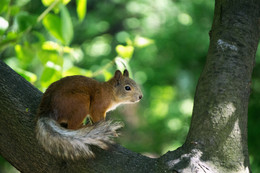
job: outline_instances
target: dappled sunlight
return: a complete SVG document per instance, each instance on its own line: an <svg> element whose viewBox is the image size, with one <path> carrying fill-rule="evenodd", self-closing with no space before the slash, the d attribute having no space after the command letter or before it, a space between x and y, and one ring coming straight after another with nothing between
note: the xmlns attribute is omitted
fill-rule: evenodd
<svg viewBox="0 0 260 173"><path fill-rule="evenodd" d="M185 99L187 100L183 100L179 106L179 108L180 112L184 115L191 116L193 108L193 100L191 99Z"/></svg>
<svg viewBox="0 0 260 173"><path fill-rule="evenodd" d="M125 31L122 31L118 32L115 36L116 40L120 43L125 43L127 39L131 38L130 37L130 34Z"/></svg>
<svg viewBox="0 0 260 173"><path fill-rule="evenodd" d="M183 125L183 123L180 119L176 118L173 118L169 120L167 124L170 130L175 131L177 131L181 129Z"/></svg>
<svg viewBox="0 0 260 173"><path fill-rule="evenodd" d="M193 101L196 85L205 62L209 41L208 33L211 28L213 15L214 1L201 0L187 1L157 0L137 0L125 1L121 0L101 1L88 1L88 6L80 6L75 2L68 0L62 2L60 7L56 6L44 15L41 14L51 5L53 1L42 0L38 2L25 0L27 1L14 1L10 4L2 0L0 23L0 42L1 58L27 80L43 91L53 82L65 76L76 75L82 75L102 81L110 79L116 69L128 69L132 78L141 86L144 96L137 106L122 114L116 111L110 113L112 119L116 119L116 113L126 124L125 131L121 137L122 141L121 145L125 146L129 149L138 152L162 154L169 150L173 150L182 145L188 132L193 106ZM230 117L237 111L233 104L229 102L220 105L222 113ZM231 49L237 52L237 45L222 39L217 41L220 50ZM260 92L260 82L255 80L252 91ZM256 96L254 103L256 108L253 113L256 118L259 100ZM213 121L218 122L223 121L228 123L228 119L216 116ZM255 146L254 153L259 143L257 137L253 142ZM257 132L257 127L249 126L252 130ZM260 59L256 57L256 67ZM240 125L236 121L236 129ZM255 156L254 161L260 160ZM131 124L127 121L133 120Z"/></svg>
<svg viewBox="0 0 260 173"><path fill-rule="evenodd" d="M175 98L176 94L176 89L170 86L154 86L152 89L151 94L152 92L151 109L151 115L159 118L165 118L169 111L169 102Z"/></svg>
<svg viewBox="0 0 260 173"><path fill-rule="evenodd" d="M134 29L138 28L139 26L140 28L141 23L139 19L132 17L133 18L129 18L124 21L124 25L125 24L127 28ZM125 41L124 39L123 41Z"/></svg>
<svg viewBox="0 0 260 173"><path fill-rule="evenodd" d="M0 16L0 33L3 33L9 26L9 25L8 21L4 19L4 18Z"/></svg>
<svg viewBox="0 0 260 173"><path fill-rule="evenodd" d="M109 54L111 50L111 43L110 45L111 37L108 35L103 35L105 36L101 36L97 37L91 41L91 43L86 46L85 53L93 57L97 57L104 56Z"/></svg>
<svg viewBox="0 0 260 173"><path fill-rule="evenodd" d="M151 102L152 114L152 115L156 116L158 118L166 118L164 117L168 114L169 108L169 107L168 103L153 101Z"/></svg>
<svg viewBox="0 0 260 173"><path fill-rule="evenodd" d="M141 85L145 83L147 81L148 77L146 73L142 71L137 71L139 72L136 72L134 77L137 83L139 83Z"/></svg>
<svg viewBox="0 0 260 173"><path fill-rule="evenodd" d="M238 49L236 45L234 45L234 43L229 42L231 41L225 41L221 39L220 38L217 42L218 47L223 51L229 49L233 50L234 51L238 51Z"/></svg>
<svg viewBox="0 0 260 173"><path fill-rule="evenodd" d="M139 36L136 36L134 40L134 45L140 48L148 46L154 43L154 40L147 38Z"/></svg>
<svg viewBox="0 0 260 173"><path fill-rule="evenodd" d="M53 69L57 71L60 71L61 70L61 66L55 64L51 61L48 61L46 64L46 66Z"/></svg>
<svg viewBox="0 0 260 173"><path fill-rule="evenodd" d="M180 13L178 16L178 21L183 25L191 25L193 21L192 20L191 16L189 14L185 13Z"/></svg>
<svg viewBox="0 0 260 173"><path fill-rule="evenodd" d="M236 108L232 102L229 102L225 103L221 103L216 107L209 109L209 112L212 116L213 128L219 128L219 124L223 124L221 125L226 126L227 124L230 120L234 114L236 110Z"/></svg>
<svg viewBox="0 0 260 173"><path fill-rule="evenodd" d="M106 21L101 21L97 23L97 27L96 25L98 31L100 32L104 32L108 30L110 28L110 24Z"/></svg>

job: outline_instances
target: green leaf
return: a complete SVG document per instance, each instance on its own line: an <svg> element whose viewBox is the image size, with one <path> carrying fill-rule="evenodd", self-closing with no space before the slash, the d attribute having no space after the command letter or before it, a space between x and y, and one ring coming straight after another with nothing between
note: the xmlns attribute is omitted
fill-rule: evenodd
<svg viewBox="0 0 260 173"><path fill-rule="evenodd" d="M55 0L42 0L42 4L47 7L51 5Z"/></svg>
<svg viewBox="0 0 260 173"><path fill-rule="evenodd" d="M46 88L52 83L55 81L56 81L61 78L61 72L54 68L50 66L46 65L41 76L40 80L42 87Z"/></svg>
<svg viewBox="0 0 260 173"><path fill-rule="evenodd" d="M20 12L21 8L18 6L10 6L8 10L10 11L10 16L14 16L18 14Z"/></svg>
<svg viewBox="0 0 260 173"><path fill-rule="evenodd" d="M20 7L24 6L25 5L29 2L31 1L29 0L15 0L14 4ZM3 0L1 0L1 1L2 1Z"/></svg>
<svg viewBox="0 0 260 173"><path fill-rule="evenodd" d="M80 21L84 21L83 20L85 17L87 9L87 0L79 0L75 1L77 2L77 11L78 17Z"/></svg>
<svg viewBox="0 0 260 173"><path fill-rule="evenodd" d="M47 7L51 5L53 3L54 3L55 0L42 0L43 5ZM63 4L65 5L69 3L71 0L60 0L62 3Z"/></svg>
<svg viewBox="0 0 260 173"><path fill-rule="evenodd" d="M64 5L68 4L71 0L42 0L43 5L47 7L52 6L50 5L54 5L54 7L52 9L56 14L60 12L60 8L59 8L58 4L63 4Z"/></svg>
<svg viewBox="0 0 260 173"><path fill-rule="evenodd" d="M72 48L65 46L63 46L57 43L57 42L50 41L46 41L42 43L42 48L43 50L52 51L56 51L58 53L62 51L62 52L72 54L72 55L76 54L75 56L77 55L76 48L75 50Z"/></svg>
<svg viewBox="0 0 260 173"><path fill-rule="evenodd" d="M72 40L74 32L73 34L73 26L71 18L67 8L63 5L60 5L61 15L61 20L62 24L61 22L62 30L62 37L65 43L65 45L69 45Z"/></svg>
<svg viewBox="0 0 260 173"><path fill-rule="evenodd" d="M1 0L0 3L0 13L2 13L6 11L7 11L7 10L9 6L10 0Z"/></svg>
<svg viewBox="0 0 260 173"><path fill-rule="evenodd" d="M43 20L43 24L47 31L53 36L57 39L64 43L64 39L63 38L61 26L62 24L61 20L57 15L51 14L50 13L46 15Z"/></svg>
<svg viewBox="0 0 260 173"><path fill-rule="evenodd" d="M116 51L120 57L127 59L130 59L132 56L134 51L134 47L129 45L127 46L119 45L117 46L116 47Z"/></svg>
<svg viewBox="0 0 260 173"><path fill-rule="evenodd" d="M5 60L5 64L6 63L13 69L28 81L32 83L36 82L37 78L37 75L31 72L25 70L21 68L20 69L20 64L18 59L15 57L11 57L13 58L9 58Z"/></svg>
<svg viewBox="0 0 260 173"><path fill-rule="evenodd" d="M74 66L70 68L63 73L63 76L68 76L77 75L92 76L92 72L88 70L83 69L75 66Z"/></svg>
<svg viewBox="0 0 260 173"><path fill-rule="evenodd" d="M15 68L16 73L17 72L28 81L31 83L32 83L36 82L37 78L37 75L31 72L24 70L20 68Z"/></svg>
<svg viewBox="0 0 260 173"><path fill-rule="evenodd" d="M38 39L38 43L42 44L42 43L46 41L44 40L46 40L44 35L43 34L43 33L37 31L33 31L32 34Z"/></svg>
<svg viewBox="0 0 260 173"><path fill-rule="evenodd" d="M103 72L105 79L105 81L107 81L113 77L113 74L109 72L106 70L104 70L104 74Z"/></svg>
<svg viewBox="0 0 260 173"><path fill-rule="evenodd" d="M58 69L57 67L59 66L62 67L63 65L63 59L60 55L59 57L59 53L56 51L51 51L43 50L38 52L38 56L40 60L43 65L48 64L46 63L50 62L57 65L59 65L55 67L57 68L56 69Z"/></svg>
<svg viewBox="0 0 260 173"><path fill-rule="evenodd" d="M35 52L32 47L27 44L23 45L17 44L16 46L15 44L15 49L16 55L20 62L23 68L27 68L35 57Z"/></svg>
<svg viewBox="0 0 260 173"><path fill-rule="evenodd" d="M50 13L44 17L43 22L44 27L49 31L51 35L55 37L56 39L60 40L63 44L68 45L69 45L73 37L73 27L70 15L67 9L64 5L61 4L59 7L60 7L61 13L61 17L58 16Z"/></svg>
<svg viewBox="0 0 260 173"><path fill-rule="evenodd" d="M28 28L33 26L36 22L37 21L37 17L33 15L23 11L23 12L18 13L15 18L15 24L18 30L22 32L23 31L24 31Z"/></svg>
<svg viewBox="0 0 260 173"><path fill-rule="evenodd" d="M42 49L44 50L53 51L60 52L62 50L62 46L57 43L58 42L47 41L42 44Z"/></svg>
<svg viewBox="0 0 260 173"><path fill-rule="evenodd" d="M18 34L15 32L10 31L10 32L7 33L7 36L1 38L0 45L0 51L2 51L12 44L16 43L16 42L18 39Z"/></svg>
<svg viewBox="0 0 260 173"><path fill-rule="evenodd" d="M71 0L62 0L62 2L64 5L68 4Z"/></svg>

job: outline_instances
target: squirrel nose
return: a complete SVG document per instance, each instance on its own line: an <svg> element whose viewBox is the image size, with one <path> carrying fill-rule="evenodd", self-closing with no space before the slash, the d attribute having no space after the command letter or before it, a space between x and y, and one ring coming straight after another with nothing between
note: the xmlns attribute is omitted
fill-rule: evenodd
<svg viewBox="0 0 260 173"><path fill-rule="evenodd" d="M139 99L141 100L143 96L141 95L139 95Z"/></svg>

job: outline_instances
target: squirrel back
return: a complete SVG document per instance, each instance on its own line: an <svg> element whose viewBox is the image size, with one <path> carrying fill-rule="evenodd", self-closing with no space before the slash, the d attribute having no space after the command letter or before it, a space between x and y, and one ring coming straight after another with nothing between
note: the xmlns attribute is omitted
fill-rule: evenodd
<svg viewBox="0 0 260 173"><path fill-rule="evenodd" d="M109 143L112 143L111 137L117 136L117 130L122 127L122 124L109 121L105 121L106 112L115 109L118 105L138 102L142 97L142 93L138 85L130 78L127 70L125 70L123 74L117 69L113 78L106 82L99 82L93 79L82 76L71 76L63 78L62 79L51 84L43 95L38 111L36 129L36 136L38 140L47 152L66 158L70 158L73 159L84 156L89 157L94 157L94 153L91 151L90 146L93 145L97 146L103 149L107 149ZM83 122L88 114L94 125L90 126L83 126Z"/></svg>

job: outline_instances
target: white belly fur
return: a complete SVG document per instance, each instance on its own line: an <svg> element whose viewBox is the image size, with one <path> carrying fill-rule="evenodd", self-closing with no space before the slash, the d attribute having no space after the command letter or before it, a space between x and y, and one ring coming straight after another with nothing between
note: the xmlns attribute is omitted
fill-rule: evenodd
<svg viewBox="0 0 260 173"><path fill-rule="evenodd" d="M123 103L115 103L117 104L112 104L107 111L108 112L114 110L121 104Z"/></svg>

